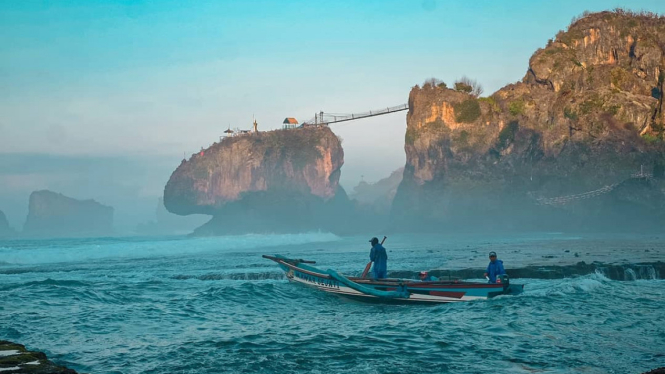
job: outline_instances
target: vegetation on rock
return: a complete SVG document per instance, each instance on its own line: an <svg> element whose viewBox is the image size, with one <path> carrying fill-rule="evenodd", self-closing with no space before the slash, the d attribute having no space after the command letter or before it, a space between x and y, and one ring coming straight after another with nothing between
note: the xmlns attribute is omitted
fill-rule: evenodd
<svg viewBox="0 0 665 374"><path fill-rule="evenodd" d="M454 105L455 118L456 122L465 123L472 123L481 116L481 111L480 106L478 100L470 98L462 102Z"/></svg>
<svg viewBox="0 0 665 374"><path fill-rule="evenodd" d="M440 228L442 223L459 225L463 222L498 224L490 219L506 213L523 216L529 225L535 225L531 215L575 214L577 218L601 213L600 221L607 223L619 214L611 208L617 206L640 213L629 223L642 229L665 218L664 182L660 180L665 150L665 119L663 100L663 88L665 77L665 17L650 13L633 13L619 9L611 12L587 13L572 22L568 30L561 32L543 48L536 51L529 60L529 67L522 81L508 85L486 98L479 98L470 79L455 81L454 90L424 90L415 86L410 93L405 142L407 161L403 180L396 197L394 211L400 212L397 222L422 228L424 220L433 227ZM538 197L573 195L617 183L621 185L604 198L592 199L581 205L543 208L536 203ZM627 182L638 170L646 170L655 179ZM573 219L560 220L572 224Z"/></svg>

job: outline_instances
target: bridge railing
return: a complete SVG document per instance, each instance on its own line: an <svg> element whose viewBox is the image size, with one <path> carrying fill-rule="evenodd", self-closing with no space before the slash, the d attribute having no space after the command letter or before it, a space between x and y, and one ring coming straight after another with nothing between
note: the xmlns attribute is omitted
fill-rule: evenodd
<svg viewBox="0 0 665 374"><path fill-rule="evenodd" d="M348 114L336 113L329 113L321 112L322 115L319 115L302 123L305 125L328 124L353 120L392 113L409 109L408 104L403 104L401 105L395 106L364 112Z"/></svg>
<svg viewBox="0 0 665 374"><path fill-rule="evenodd" d="M537 203L540 205L563 205L574 201L596 197L608 193L612 191L621 184L631 179L649 179L653 178L653 174L640 171L640 172L631 174L629 178L627 178L620 182L605 186L595 190L582 193L548 198L542 197L536 198Z"/></svg>

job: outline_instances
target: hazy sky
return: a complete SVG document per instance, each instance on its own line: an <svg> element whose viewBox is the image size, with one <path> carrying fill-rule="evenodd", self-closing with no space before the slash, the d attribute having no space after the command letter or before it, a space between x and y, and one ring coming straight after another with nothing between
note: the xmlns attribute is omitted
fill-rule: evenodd
<svg viewBox="0 0 665 374"><path fill-rule="evenodd" d="M60 0L56 1L2 0L0 6L0 162L0 210L6 210L14 227L22 225L27 209L27 197L32 190L50 188L115 205L117 217L144 219L147 213L130 212L122 206L134 198L154 202L185 151L188 155L215 141L227 126L249 128L253 115L263 130L280 127L283 119L291 115L303 122L317 111L351 113L406 103L410 88L432 75L450 83L464 74L481 82L489 93L524 76L529 56L584 10L595 11L617 7L665 12L665 0L621 1L434 1L369 1L129 1ZM404 164L405 113L331 126L344 140L346 162L341 175L348 190L363 176L373 182Z"/></svg>

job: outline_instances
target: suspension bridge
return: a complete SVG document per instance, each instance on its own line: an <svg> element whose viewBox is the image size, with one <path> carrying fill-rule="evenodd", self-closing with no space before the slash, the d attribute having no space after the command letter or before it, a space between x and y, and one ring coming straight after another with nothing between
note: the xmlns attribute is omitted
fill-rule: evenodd
<svg viewBox="0 0 665 374"><path fill-rule="evenodd" d="M536 199L538 205L560 206L581 200L597 197L608 193L614 190L618 186L627 181L633 179L652 179L653 174L644 172L642 166L640 172L631 174L631 176L619 182L609 185L604 186L598 189L577 194L568 195L548 198L541 197Z"/></svg>
<svg viewBox="0 0 665 374"><path fill-rule="evenodd" d="M343 122L365 118L388 114L401 111L408 110L409 108L408 104L403 104L401 105L373 110L365 112L349 114L337 113L325 113L322 111L316 114L315 117L303 122L302 126L323 125L327 125L335 123Z"/></svg>

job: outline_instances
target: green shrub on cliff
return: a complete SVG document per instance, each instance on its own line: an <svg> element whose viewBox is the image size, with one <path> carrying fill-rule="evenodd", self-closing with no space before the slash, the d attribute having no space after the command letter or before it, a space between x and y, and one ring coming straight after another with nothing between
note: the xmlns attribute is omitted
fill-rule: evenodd
<svg viewBox="0 0 665 374"><path fill-rule="evenodd" d="M481 102L487 103L490 107L491 110L495 112L498 112L500 108L496 100L493 96L489 96L489 97L478 98L478 101Z"/></svg>
<svg viewBox="0 0 665 374"><path fill-rule="evenodd" d="M455 121L461 123L472 123L481 116L481 111L479 103L476 99L471 98L464 101L460 103L454 105Z"/></svg>
<svg viewBox="0 0 665 374"><path fill-rule="evenodd" d="M423 86L423 88L430 87L435 88L433 87L443 88L447 88L447 84L443 81L437 78L433 77L424 81Z"/></svg>
<svg viewBox="0 0 665 374"><path fill-rule="evenodd" d="M525 104L523 100L519 99L521 100L516 100L510 103L509 106L509 112L514 116L516 116L524 113Z"/></svg>
<svg viewBox="0 0 665 374"><path fill-rule="evenodd" d="M456 82L454 86L456 91L467 93L471 93L472 89L473 89L470 85L462 82Z"/></svg>
<svg viewBox="0 0 665 374"><path fill-rule="evenodd" d="M642 135L642 138L648 143L655 143L660 140L659 139L657 136L647 133L646 133Z"/></svg>
<svg viewBox="0 0 665 374"><path fill-rule="evenodd" d="M416 132L416 131L412 129L408 129L406 130L405 139L405 143L409 145L413 145L417 137Z"/></svg>
<svg viewBox="0 0 665 374"><path fill-rule="evenodd" d="M512 121L505 126L500 132L498 138L498 147L502 149L507 147L512 143L519 128L519 123L516 121Z"/></svg>
<svg viewBox="0 0 665 374"><path fill-rule="evenodd" d="M567 32L561 31L556 35L556 40L569 46L573 44L575 40L579 40L584 38L584 35L582 31L578 29L569 29Z"/></svg>
<svg viewBox="0 0 665 374"><path fill-rule="evenodd" d="M463 76L462 78L455 82L454 86L456 91L462 92L470 94L475 97L481 96L484 91L482 87L478 82L467 77Z"/></svg>
<svg viewBox="0 0 665 374"><path fill-rule="evenodd" d="M463 146L468 146L469 144L469 139L470 135L468 131L464 130L463 130L459 133L458 142Z"/></svg>
<svg viewBox="0 0 665 374"><path fill-rule="evenodd" d="M567 107L565 108L564 109L564 117L571 120L575 121L578 120L579 117L577 113L573 110Z"/></svg>

